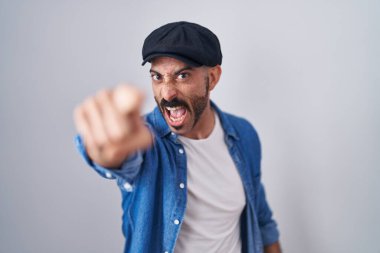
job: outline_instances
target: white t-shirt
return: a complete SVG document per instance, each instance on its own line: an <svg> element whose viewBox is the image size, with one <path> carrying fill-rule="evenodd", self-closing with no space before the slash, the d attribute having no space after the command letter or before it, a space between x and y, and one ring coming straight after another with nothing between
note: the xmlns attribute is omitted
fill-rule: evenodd
<svg viewBox="0 0 380 253"><path fill-rule="evenodd" d="M184 218L176 245L175 250L176 253L214 252L233 253L241 252L240 223L240 217L246 203L244 191L240 176L230 155L224 140L224 133L217 115L215 113L215 125L213 130L208 138L196 140L180 136L179 139L184 146L187 158L187 204Z"/></svg>

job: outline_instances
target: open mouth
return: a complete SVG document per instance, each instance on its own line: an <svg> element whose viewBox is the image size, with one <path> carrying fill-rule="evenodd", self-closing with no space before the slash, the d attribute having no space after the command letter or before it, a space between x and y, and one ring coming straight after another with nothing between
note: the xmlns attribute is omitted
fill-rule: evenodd
<svg viewBox="0 0 380 253"><path fill-rule="evenodd" d="M186 107L182 106L178 106L172 107L166 106L165 108L165 112L167 117L169 120L169 124L174 127L177 127L182 125L185 119L187 114L187 110Z"/></svg>

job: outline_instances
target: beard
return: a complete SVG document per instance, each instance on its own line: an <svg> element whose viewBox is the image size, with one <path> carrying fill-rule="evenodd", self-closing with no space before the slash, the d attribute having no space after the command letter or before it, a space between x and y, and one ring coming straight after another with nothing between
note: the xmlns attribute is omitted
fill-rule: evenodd
<svg viewBox="0 0 380 253"><path fill-rule="evenodd" d="M202 96L193 95L191 96L186 96L188 102L185 102L187 101L181 99L175 98L170 101L168 101L162 98L159 102L158 97L154 97L155 100L163 116L165 115L165 107L174 107L181 106L185 107L187 111L191 113L194 117L192 128L194 128L198 122L201 116L205 110L209 102L209 80L208 76L206 76L204 81L206 89L205 92L206 93ZM180 130L183 126L184 125L180 126L173 126L176 130Z"/></svg>

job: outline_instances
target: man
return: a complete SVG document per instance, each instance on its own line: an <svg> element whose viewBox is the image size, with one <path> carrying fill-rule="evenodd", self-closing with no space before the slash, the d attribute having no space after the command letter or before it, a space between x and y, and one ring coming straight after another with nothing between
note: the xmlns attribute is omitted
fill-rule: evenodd
<svg viewBox="0 0 380 253"><path fill-rule="evenodd" d="M158 107L143 119L139 118L143 96L137 89L127 85L120 85L114 89L101 91L96 95L89 98L76 108L74 115L76 126L80 135L77 139L79 149L89 164L103 177L116 179L123 196L123 232L126 239L125 252L257 252L276 253L280 252L277 227L265 198L264 190L260 180L260 163L261 155L259 139L253 127L245 120L223 112L210 100L210 93L216 86L221 75L222 56L218 39L210 30L197 24L185 22L175 22L163 26L153 31L146 39L143 46L143 64L150 62L153 93Z"/></svg>

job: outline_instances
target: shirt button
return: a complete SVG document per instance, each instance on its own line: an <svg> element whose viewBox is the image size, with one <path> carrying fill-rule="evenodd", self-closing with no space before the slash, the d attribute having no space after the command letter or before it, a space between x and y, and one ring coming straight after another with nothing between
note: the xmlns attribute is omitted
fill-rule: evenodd
<svg viewBox="0 0 380 253"><path fill-rule="evenodd" d="M110 179L111 177L112 179L112 174L111 173L107 171L105 174L106 177Z"/></svg>
<svg viewBox="0 0 380 253"><path fill-rule="evenodd" d="M180 223L178 219L176 219L175 221L174 219L174 224L177 225Z"/></svg>
<svg viewBox="0 0 380 253"><path fill-rule="evenodd" d="M180 155L181 154L185 153L184 152L184 151L181 147L179 150Z"/></svg>
<svg viewBox="0 0 380 253"><path fill-rule="evenodd" d="M185 186L184 183L180 183L179 186L182 190Z"/></svg>
<svg viewBox="0 0 380 253"><path fill-rule="evenodd" d="M163 252L166 253L170 253L167 251Z"/></svg>
<svg viewBox="0 0 380 253"><path fill-rule="evenodd" d="M124 182L123 188L124 186L125 190L129 192L132 191L132 185L127 182L125 184Z"/></svg>

